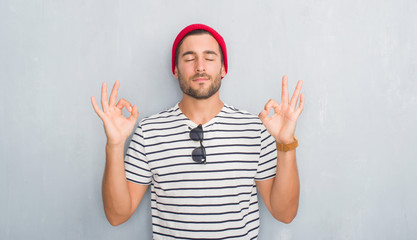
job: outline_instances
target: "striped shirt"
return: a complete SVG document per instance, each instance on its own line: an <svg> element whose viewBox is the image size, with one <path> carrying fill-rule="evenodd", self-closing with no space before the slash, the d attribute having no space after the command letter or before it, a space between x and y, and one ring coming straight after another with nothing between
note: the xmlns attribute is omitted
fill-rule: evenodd
<svg viewBox="0 0 417 240"><path fill-rule="evenodd" d="M198 126L182 113L177 104L173 108L142 120L135 131L125 158L125 171L127 180L140 184L151 184L151 203L153 239L257 239L259 228L259 212L256 186L255 181L268 179L274 177L276 172L276 151L275 140L266 130L258 117L225 104L219 114L202 126L204 137L202 143L206 150L206 164L198 163L192 160L191 153L196 147L200 147L200 142L190 139L190 130Z"/></svg>

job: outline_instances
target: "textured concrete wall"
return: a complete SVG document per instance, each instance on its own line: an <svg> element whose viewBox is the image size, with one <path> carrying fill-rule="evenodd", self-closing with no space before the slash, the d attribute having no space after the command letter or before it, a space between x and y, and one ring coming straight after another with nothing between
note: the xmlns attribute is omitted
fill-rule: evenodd
<svg viewBox="0 0 417 240"><path fill-rule="evenodd" d="M301 183L301 198L298 217L288 226L274 220L261 202L261 239L417 239L417 213L415 184L417 180L417 110L417 2L412 0L320 1L248 1L100 1L96 0L52 1L12 1L0 0L0 164L0 239L151 239L150 202L148 193L131 220L118 227L112 227L105 218L101 198L101 181L105 160L105 137L101 122L90 105L90 96L99 97L101 83L105 81L112 85L116 79L121 81L120 95L138 106L142 118L170 107L180 100L180 89L170 71L170 51L175 36L185 26L192 23L205 23L218 30L225 38L229 53L229 73L223 80L221 98L228 104L257 114L270 97L279 100L281 75L288 74L291 90L298 79L304 80L303 90L307 101L296 132L300 142L297 152Z"/></svg>

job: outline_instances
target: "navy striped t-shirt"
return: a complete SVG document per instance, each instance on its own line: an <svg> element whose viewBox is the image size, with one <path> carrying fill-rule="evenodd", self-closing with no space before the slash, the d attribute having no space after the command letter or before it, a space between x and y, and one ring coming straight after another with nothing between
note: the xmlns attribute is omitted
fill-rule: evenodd
<svg viewBox="0 0 417 240"><path fill-rule="evenodd" d="M257 194L255 181L268 179L274 177L276 172L276 151L275 140L266 130L258 117L246 112L224 105L220 113L207 123L203 125L204 138L202 142L206 150L206 164L198 163L192 160L191 153L196 147L200 147L200 142L190 139L190 130L198 126L182 113L178 105L168 110L144 119L140 122L133 136L125 158L125 172L128 180L140 184L151 184L151 205L153 233L153 239L257 239L259 228L259 214Z"/></svg>

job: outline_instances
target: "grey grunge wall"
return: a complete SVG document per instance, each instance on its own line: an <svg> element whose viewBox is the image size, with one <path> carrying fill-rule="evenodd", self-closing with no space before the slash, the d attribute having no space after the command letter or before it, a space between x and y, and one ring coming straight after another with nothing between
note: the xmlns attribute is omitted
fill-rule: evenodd
<svg viewBox="0 0 417 240"><path fill-rule="evenodd" d="M181 99L181 92L170 70L171 47L176 34L189 23L205 23L222 33L228 48L230 70L222 82L221 98L229 105L258 114L269 98L280 99L282 74L288 75L290 89L294 89L296 81L302 78L306 104L297 126L296 134L300 143L297 153L301 184L301 195L298 215L289 226L275 221L261 202L261 240L280 239L417 239L417 193L414 186L417 181L417 19L417 2L409 0L321 1L251 1L247 0L219 1L131 1L100 1L96 0L52 1L41 0L23 1L0 0L0 239L152 239L149 192L131 219L121 226L112 227L105 218L101 196L101 182L105 159L105 136L102 124L90 104L90 96L100 97L101 82L111 85L118 79L121 83L119 95L137 105L142 118L171 107Z"/></svg>

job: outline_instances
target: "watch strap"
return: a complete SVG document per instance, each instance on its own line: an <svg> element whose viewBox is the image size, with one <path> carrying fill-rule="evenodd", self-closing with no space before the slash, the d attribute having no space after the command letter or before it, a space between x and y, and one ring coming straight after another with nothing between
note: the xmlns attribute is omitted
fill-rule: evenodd
<svg viewBox="0 0 417 240"><path fill-rule="evenodd" d="M290 151L296 148L297 146L298 148L298 140L294 135L294 140L293 142L288 144L284 144L276 142L276 147L278 151L285 152Z"/></svg>

